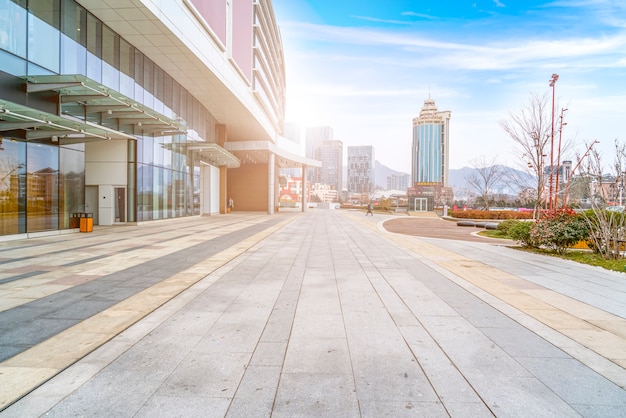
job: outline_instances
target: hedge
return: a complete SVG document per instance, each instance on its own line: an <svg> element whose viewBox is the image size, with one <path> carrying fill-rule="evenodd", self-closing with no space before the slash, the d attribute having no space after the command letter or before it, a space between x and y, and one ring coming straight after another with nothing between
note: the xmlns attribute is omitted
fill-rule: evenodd
<svg viewBox="0 0 626 418"><path fill-rule="evenodd" d="M506 211L494 211L472 210L467 210L465 211L456 211L451 213L451 216L455 218L466 219L495 219L499 220L510 219L532 219L534 213L530 212Z"/></svg>

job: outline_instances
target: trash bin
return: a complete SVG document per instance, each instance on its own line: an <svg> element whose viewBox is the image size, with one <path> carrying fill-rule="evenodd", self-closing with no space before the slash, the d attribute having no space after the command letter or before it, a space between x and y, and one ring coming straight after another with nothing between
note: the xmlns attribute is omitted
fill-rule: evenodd
<svg viewBox="0 0 626 418"><path fill-rule="evenodd" d="M72 228L79 228L80 226L80 218L81 213L72 213L70 218L70 222L69 227Z"/></svg>
<svg viewBox="0 0 626 418"><path fill-rule="evenodd" d="M80 222L80 232L92 232L93 230L93 214L91 213L81 213Z"/></svg>

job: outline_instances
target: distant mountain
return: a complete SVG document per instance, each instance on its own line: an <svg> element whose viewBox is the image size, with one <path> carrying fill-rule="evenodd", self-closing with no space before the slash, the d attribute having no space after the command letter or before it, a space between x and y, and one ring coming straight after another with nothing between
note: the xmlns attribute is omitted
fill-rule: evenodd
<svg viewBox="0 0 626 418"><path fill-rule="evenodd" d="M472 187L468 184L467 179L475 173L476 169L469 167L465 167L458 169L449 169L449 186L454 189L455 194L460 194L468 190L472 191ZM391 175L408 175L410 174L394 170L375 160L375 185L385 190L387 183L387 177ZM504 177L494 192L498 193L513 194L517 194L519 190L518 182L511 181ZM534 181L531 175L523 171L509 167L503 165L503 169L532 186ZM344 172L344 178L347 178L346 172ZM347 169L344 166L344 171Z"/></svg>
<svg viewBox="0 0 626 418"><path fill-rule="evenodd" d="M500 184L496 186L496 190L493 192L508 194L517 194L520 188L519 183L524 183L533 186L534 181L532 176L526 172L506 166L501 167L509 174L504 176ZM471 167L464 167L460 169L449 169L449 179L448 184L455 190L455 195L465 190L473 191L467 180L467 179L475 173L477 174L477 170ZM511 181L512 176L518 179L517 181Z"/></svg>
<svg viewBox="0 0 626 418"><path fill-rule="evenodd" d="M387 187L387 177L393 175L408 175L408 173L404 173L399 171L394 170L384 165L378 161L375 161L375 185L384 189Z"/></svg>

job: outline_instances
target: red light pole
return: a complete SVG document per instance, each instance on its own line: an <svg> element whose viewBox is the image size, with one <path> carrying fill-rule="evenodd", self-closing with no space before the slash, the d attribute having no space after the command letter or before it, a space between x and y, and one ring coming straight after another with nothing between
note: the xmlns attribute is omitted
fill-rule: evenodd
<svg viewBox="0 0 626 418"><path fill-rule="evenodd" d="M565 112L569 109L562 108L561 112L559 130L559 136L557 156L557 169L555 185L555 205L558 209L558 196L560 184L560 179L559 177L561 169L560 167L561 149L562 137L562 133L563 127L568 123L563 121ZM565 207L564 201L562 206Z"/></svg>
<svg viewBox="0 0 626 418"><path fill-rule="evenodd" d="M553 184L554 162L554 127L555 87L555 83L559 78L558 74L552 74L551 80L549 82L550 87L552 87L552 115L551 142L550 165L550 172L549 181L550 179L549 196L550 201L549 204L549 209L552 210L553 208Z"/></svg>

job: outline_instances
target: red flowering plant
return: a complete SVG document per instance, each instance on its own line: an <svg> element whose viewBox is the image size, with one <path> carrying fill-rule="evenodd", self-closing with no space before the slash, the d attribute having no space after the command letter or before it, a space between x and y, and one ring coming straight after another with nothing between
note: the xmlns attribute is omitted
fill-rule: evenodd
<svg viewBox="0 0 626 418"><path fill-rule="evenodd" d="M530 231L531 241L539 246L544 246L560 254L564 253L567 249L582 240L588 239L589 231L587 222L569 207L552 210L545 211L542 216L531 226Z"/></svg>

